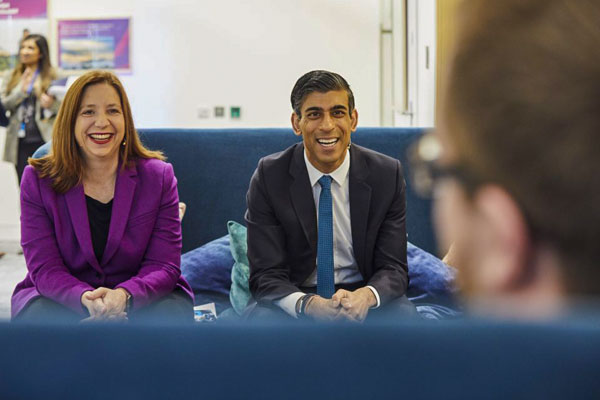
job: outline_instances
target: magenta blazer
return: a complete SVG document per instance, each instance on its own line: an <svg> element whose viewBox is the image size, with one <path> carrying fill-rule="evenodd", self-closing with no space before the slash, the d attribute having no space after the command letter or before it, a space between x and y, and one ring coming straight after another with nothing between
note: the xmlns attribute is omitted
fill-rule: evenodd
<svg viewBox="0 0 600 400"><path fill-rule="evenodd" d="M79 184L62 195L54 191L48 178L41 179L33 167L27 166L22 176L21 189L21 242L28 271L26 278L16 286L11 302L13 318L35 297L44 296L68 307L84 316L86 312L80 302L83 293L101 286L111 288L122 287L132 294L132 309L138 309L171 292L178 287L188 293L193 301L193 291L180 274L180 258L182 245L181 226L178 211L177 181L171 164L155 159L140 159L133 167L123 170L119 167L116 183L108 239L102 260L98 262L93 250L83 185Z"/></svg>

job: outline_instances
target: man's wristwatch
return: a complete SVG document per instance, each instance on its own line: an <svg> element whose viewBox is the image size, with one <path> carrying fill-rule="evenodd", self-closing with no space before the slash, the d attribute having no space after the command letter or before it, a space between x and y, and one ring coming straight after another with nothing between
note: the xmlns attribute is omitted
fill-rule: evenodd
<svg viewBox="0 0 600 400"><path fill-rule="evenodd" d="M298 318L305 318L306 316L306 307L310 300L316 294L306 294L298 299L297 304L296 302L295 310Z"/></svg>

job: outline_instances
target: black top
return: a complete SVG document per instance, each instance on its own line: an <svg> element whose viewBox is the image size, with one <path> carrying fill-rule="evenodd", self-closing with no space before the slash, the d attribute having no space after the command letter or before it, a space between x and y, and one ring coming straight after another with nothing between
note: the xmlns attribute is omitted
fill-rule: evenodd
<svg viewBox="0 0 600 400"><path fill-rule="evenodd" d="M100 263L106 246L108 237L110 224L113 200L112 200L105 204L86 195L86 202L91 234L92 243L95 255Z"/></svg>
<svg viewBox="0 0 600 400"><path fill-rule="evenodd" d="M9 122L8 118L6 116L6 111L1 101L0 102L0 125L1 127L5 127L8 126Z"/></svg>
<svg viewBox="0 0 600 400"><path fill-rule="evenodd" d="M20 142L29 143L42 143L44 142L39 129L35 120L35 116L36 112L40 112L42 111L36 108L37 98L33 92L21 103L20 107L23 117L22 121L25 126L25 137L20 138Z"/></svg>

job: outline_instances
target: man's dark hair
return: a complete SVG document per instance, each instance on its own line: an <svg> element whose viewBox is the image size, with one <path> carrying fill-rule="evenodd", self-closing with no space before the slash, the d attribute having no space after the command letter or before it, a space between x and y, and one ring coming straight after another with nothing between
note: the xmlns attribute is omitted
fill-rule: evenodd
<svg viewBox="0 0 600 400"><path fill-rule="evenodd" d="M348 103L349 111L353 111L355 106L354 97L352 90L346 80L340 75L336 73L323 70L315 70L307 73L300 77L294 86L291 95L291 104L294 111L301 118L301 107L304 100L309 94L315 92L324 93L331 91L346 90L348 97Z"/></svg>

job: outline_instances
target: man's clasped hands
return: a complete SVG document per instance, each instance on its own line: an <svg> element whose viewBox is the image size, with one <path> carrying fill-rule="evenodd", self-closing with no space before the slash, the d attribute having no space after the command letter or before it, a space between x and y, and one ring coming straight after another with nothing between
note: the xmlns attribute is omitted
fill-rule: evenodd
<svg viewBox="0 0 600 400"><path fill-rule="evenodd" d="M353 291L349 291L341 289L335 292L331 299L327 299L320 296L314 296L310 298L307 304L305 314L317 320L327 321L328 320L346 320L354 322L362 322L366 318L370 308L377 304L376 298L372 290L367 287L363 287Z"/></svg>

